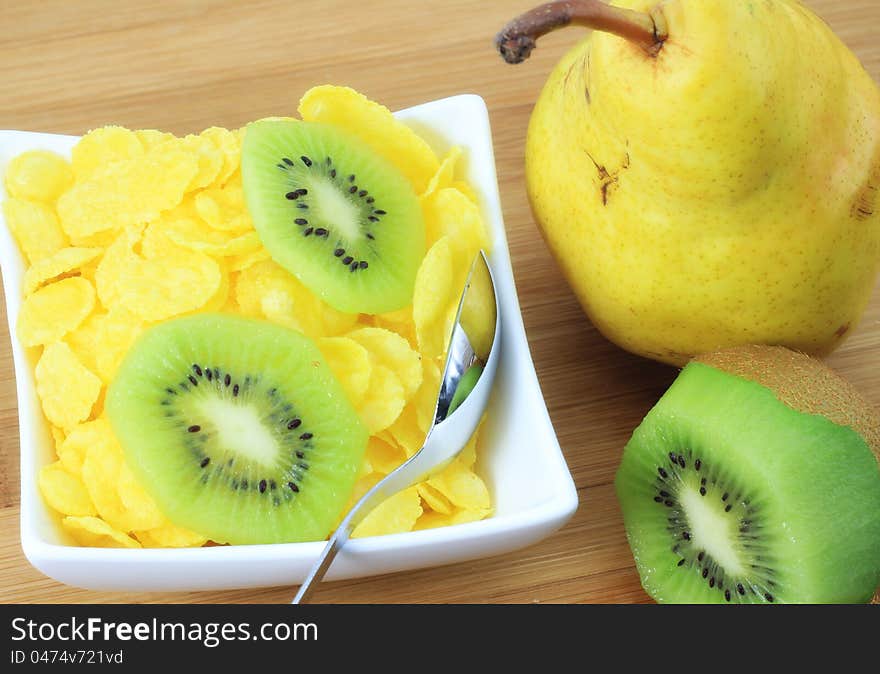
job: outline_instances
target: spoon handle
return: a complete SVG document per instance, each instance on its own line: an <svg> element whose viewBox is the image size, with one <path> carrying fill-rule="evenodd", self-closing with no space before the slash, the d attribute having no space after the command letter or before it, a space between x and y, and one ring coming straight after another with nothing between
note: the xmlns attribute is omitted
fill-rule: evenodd
<svg viewBox="0 0 880 674"><path fill-rule="evenodd" d="M294 604L304 603L310 596L314 587L323 577L339 551L345 544L356 527L369 513L374 508L387 498L420 481L432 468L424 459L425 453L420 450L406 462L387 475L363 496L350 510L326 544L322 553L312 567L308 576L300 587L292 602Z"/></svg>

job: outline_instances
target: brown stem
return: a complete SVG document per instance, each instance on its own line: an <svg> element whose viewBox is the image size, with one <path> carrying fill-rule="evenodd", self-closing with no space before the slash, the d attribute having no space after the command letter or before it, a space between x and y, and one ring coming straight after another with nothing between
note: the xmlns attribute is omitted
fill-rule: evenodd
<svg viewBox="0 0 880 674"><path fill-rule="evenodd" d="M652 56L657 54L667 37L666 22L659 10L647 13L610 6L599 0L566 0L546 3L523 14L508 23L495 38L495 44L505 61L512 64L524 61L530 54L538 38L558 28L573 24L612 33L636 43Z"/></svg>

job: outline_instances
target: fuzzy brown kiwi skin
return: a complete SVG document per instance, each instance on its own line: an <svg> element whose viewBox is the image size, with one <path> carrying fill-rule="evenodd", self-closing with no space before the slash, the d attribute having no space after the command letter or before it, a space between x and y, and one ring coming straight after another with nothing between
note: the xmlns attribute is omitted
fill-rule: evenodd
<svg viewBox="0 0 880 674"><path fill-rule="evenodd" d="M802 353L778 346L751 345L732 348L698 356L694 360L736 376L755 382L771 390L782 403L799 412L820 415L839 425L851 428L862 436L880 463L880 413L847 381L819 360ZM880 587L870 603L880 604Z"/></svg>

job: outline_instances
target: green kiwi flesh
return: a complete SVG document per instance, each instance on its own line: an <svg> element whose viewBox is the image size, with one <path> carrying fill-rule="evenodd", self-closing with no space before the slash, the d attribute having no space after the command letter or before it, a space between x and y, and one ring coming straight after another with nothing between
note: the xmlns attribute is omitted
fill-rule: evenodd
<svg viewBox="0 0 880 674"><path fill-rule="evenodd" d="M835 603L868 602L880 580L880 470L864 438L849 427L836 424L822 416L798 412L780 401L769 388L701 363L691 362L646 417L627 444L615 482L628 538L644 588L656 601L682 603Z"/></svg>
<svg viewBox="0 0 880 674"><path fill-rule="evenodd" d="M106 404L109 419L135 475L171 521L221 543L246 544L323 540L336 524L350 497L366 446L367 433L314 343L300 333L270 323L219 314L202 314L161 323L145 332L129 351L109 389Z"/></svg>
<svg viewBox="0 0 880 674"><path fill-rule="evenodd" d="M247 126L242 153L242 178L247 206L259 236L274 260L337 310L345 312L381 313L402 308L411 304L415 277L425 252L425 229L419 201L410 183L398 169L354 135L327 124L289 120L263 120Z"/></svg>

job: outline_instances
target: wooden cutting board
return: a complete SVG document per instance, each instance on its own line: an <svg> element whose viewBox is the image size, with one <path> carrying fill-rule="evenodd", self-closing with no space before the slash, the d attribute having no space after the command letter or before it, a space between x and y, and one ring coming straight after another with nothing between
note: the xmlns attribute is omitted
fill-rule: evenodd
<svg viewBox="0 0 880 674"><path fill-rule="evenodd" d="M506 556L414 572L326 584L314 597L319 602L646 602L625 537L611 481L629 434L677 374L673 369L626 354L605 341L582 315L534 225L525 196L522 152L529 114L543 82L558 57L583 34L576 28L546 37L528 64L514 69L504 65L491 48L491 38L510 16L531 7L533 0L444 0L440 2L377 0L355 3L332 0L172 1L6 0L0 4L0 78L5 92L0 110L0 128L79 134L109 123L138 128L160 128L183 135L213 125L236 127L261 116L292 114L301 92L318 83L348 84L395 109L467 91L482 95L490 110L503 206L522 309L538 374L558 436L579 491L581 507L567 526L538 545ZM19 543L18 437L14 380L6 319L2 316L0 338L0 602L285 602L292 588L199 593L143 594L91 592L64 586L42 576L23 557ZM806 0L858 55L875 80L880 80L880 4L875 0ZM860 327L828 361L880 405L880 290Z"/></svg>

